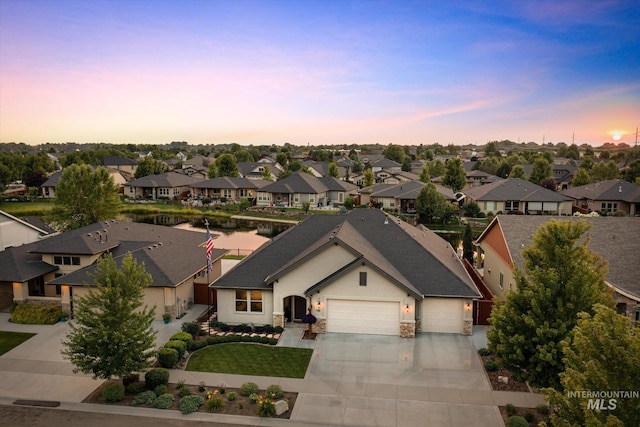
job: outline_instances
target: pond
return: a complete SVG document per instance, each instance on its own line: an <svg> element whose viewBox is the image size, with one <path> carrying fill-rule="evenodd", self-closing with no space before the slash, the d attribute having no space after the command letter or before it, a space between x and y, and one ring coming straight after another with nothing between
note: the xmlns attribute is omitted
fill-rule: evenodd
<svg viewBox="0 0 640 427"><path fill-rule="evenodd" d="M292 224L269 221L222 218L209 219L209 228L214 239L215 248L230 250L229 255L248 255L275 236L291 227ZM138 215L129 214L121 215L121 219L134 222L171 226L181 229L206 233L206 228L202 217L171 215Z"/></svg>

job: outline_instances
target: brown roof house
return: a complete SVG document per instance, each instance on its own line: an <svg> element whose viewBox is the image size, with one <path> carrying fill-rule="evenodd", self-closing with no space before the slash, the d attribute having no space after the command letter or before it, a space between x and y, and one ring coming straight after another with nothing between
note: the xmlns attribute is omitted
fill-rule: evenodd
<svg viewBox="0 0 640 427"><path fill-rule="evenodd" d="M570 188L561 193L571 198L576 209L584 213L593 212L597 212L603 215L608 215L620 210L627 215L634 216L640 216L640 186L621 179L613 179Z"/></svg>
<svg viewBox="0 0 640 427"><path fill-rule="evenodd" d="M640 218L600 217L562 217L561 221L586 221L591 227L588 233L591 249L599 254L608 263L607 284L613 289L615 298L618 305L618 310L636 321L640 320L640 236ZM478 238L476 244L478 251L477 262L485 282L495 296L504 299L506 294L516 286L513 276L514 267L523 267L521 251L532 243L532 238L538 228L552 219L547 216L498 215Z"/></svg>

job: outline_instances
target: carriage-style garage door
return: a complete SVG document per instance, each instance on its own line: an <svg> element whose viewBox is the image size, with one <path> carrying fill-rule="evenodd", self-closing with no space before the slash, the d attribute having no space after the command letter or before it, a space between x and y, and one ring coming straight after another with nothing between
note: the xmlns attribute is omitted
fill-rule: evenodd
<svg viewBox="0 0 640 427"><path fill-rule="evenodd" d="M427 332L454 333L462 334L463 322L463 305L461 300L456 298L428 298L422 301L424 315L422 323L422 331Z"/></svg>
<svg viewBox="0 0 640 427"><path fill-rule="evenodd" d="M399 335L400 331L400 307L398 302L349 300L329 299L327 303L327 332L350 333L368 334L389 335Z"/></svg>

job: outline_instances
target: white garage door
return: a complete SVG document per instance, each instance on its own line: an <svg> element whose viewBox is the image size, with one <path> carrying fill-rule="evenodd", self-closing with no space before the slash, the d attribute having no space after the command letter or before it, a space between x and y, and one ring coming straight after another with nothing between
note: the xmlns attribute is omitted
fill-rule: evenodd
<svg viewBox="0 0 640 427"><path fill-rule="evenodd" d="M422 330L426 332L455 333L462 333L463 325L463 306L462 301L458 299L436 298L428 298L423 301L423 311Z"/></svg>
<svg viewBox="0 0 640 427"><path fill-rule="evenodd" d="M349 300L329 299L327 305L327 332L391 335L399 335L400 331L399 323L400 321L400 307L398 302L370 301Z"/></svg>

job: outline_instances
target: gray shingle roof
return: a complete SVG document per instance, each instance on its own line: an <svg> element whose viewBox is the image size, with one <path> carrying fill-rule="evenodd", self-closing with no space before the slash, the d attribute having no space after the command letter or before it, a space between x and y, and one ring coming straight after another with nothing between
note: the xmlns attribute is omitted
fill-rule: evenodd
<svg viewBox="0 0 640 427"><path fill-rule="evenodd" d="M317 194L325 192L329 190L327 186L318 178L312 175L302 172L296 172L282 179L268 185L262 188L261 191L272 193L286 193L291 194L295 193L308 194Z"/></svg>
<svg viewBox="0 0 640 427"><path fill-rule="evenodd" d="M640 299L640 234L640 218L600 217L563 217L498 215L494 221L498 222L501 228L514 264L522 267L523 260L521 254L522 249L532 243L532 237L538 228L552 219L558 219L564 221L574 221L583 220L592 226L587 236L591 238L589 247L608 262L607 281L612 285Z"/></svg>
<svg viewBox="0 0 640 427"><path fill-rule="evenodd" d="M137 165L136 161L125 157L119 156L107 156L102 159L102 165L106 166L115 165Z"/></svg>
<svg viewBox="0 0 640 427"><path fill-rule="evenodd" d="M260 188L256 184L255 180L251 180L247 178L233 177L218 177L216 178L210 179L203 181L197 182L191 185L191 187L196 188L225 189L253 189Z"/></svg>
<svg viewBox="0 0 640 427"><path fill-rule="evenodd" d="M498 181L469 189L464 191L465 195L469 198L476 201L504 201L557 202L568 201L572 199L567 196L545 188L522 179L513 178L511 179L502 179Z"/></svg>
<svg viewBox="0 0 640 427"><path fill-rule="evenodd" d="M16 247L9 247L0 252L0 282L17 282L22 283L27 281L58 270L60 268L41 261L41 256L37 254L29 253L29 248L34 245L33 244L26 244Z"/></svg>
<svg viewBox="0 0 640 427"><path fill-rule="evenodd" d="M136 179L126 184L133 187L158 188L170 188L184 186L188 186L204 180L175 172L169 172L157 175L151 175Z"/></svg>
<svg viewBox="0 0 640 427"><path fill-rule="evenodd" d="M640 186L620 179L613 179L571 188L561 192L565 195L575 199L599 200L606 201L616 200L623 201L630 203L640 203Z"/></svg>
<svg viewBox="0 0 640 427"><path fill-rule="evenodd" d="M386 225L384 212L377 210L357 210L345 215L315 215L271 240L214 283L214 287L225 288L270 289L274 279L297 263L302 262L331 241L341 245L383 272L401 286L415 294L427 296L474 297L480 296L450 245L429 230L417 228L391 217ZM327 277L318 277L319 284Z"/></svg>

